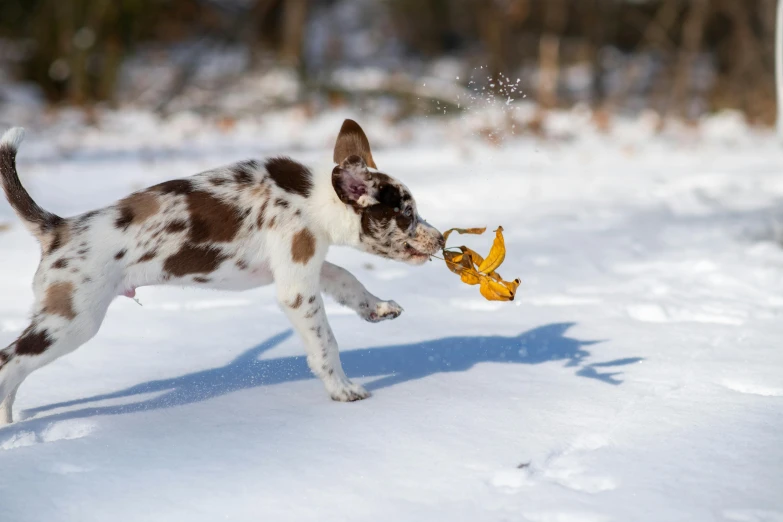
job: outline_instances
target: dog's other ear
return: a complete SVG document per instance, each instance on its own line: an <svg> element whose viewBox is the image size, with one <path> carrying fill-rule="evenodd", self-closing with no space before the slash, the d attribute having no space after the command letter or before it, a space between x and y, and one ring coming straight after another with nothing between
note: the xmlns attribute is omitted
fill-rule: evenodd
<svg viewBox="0 0 783 522"><path fill-rule="evenodd" d="M333 159L335 163L340 164L344 162L349 156L355 155L361 157L368 166L376 169L377 167L372 157L369 140L360 126L354 121L350 119L346 119L341 128L335 144Z"/></svg>
<svg viewBox="0 0 783 522"><path fill-rule="evenodd" d="M372 177L366 169L366 165L363 159L356 155L350 155L343 161L341 165L334 167L332 174L332 184L335 191L341 201L346 204L359 207L367 207L377 203L375 198L377 191Z"/></svg>

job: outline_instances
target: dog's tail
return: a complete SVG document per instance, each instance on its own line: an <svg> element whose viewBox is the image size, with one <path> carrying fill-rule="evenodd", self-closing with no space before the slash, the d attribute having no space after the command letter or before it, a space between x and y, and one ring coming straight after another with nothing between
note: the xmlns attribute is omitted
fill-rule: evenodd
<svg viewBox="0 0 783 522"><path fill-rule="evenodd" d="M64 220L60 217L44 210L34 201L22 185L19 179L16 168L16 156L18 148L24 137L24 128L16 127L5 132L0 140L0 180L9 203L19 217L35 237L41 240L54 228Z"/></svg>

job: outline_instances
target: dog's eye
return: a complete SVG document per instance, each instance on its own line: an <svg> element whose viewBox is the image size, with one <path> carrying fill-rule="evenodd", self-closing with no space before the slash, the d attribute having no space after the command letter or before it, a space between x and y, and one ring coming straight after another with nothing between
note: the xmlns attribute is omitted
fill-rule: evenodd
<svg viewBox="0 0 783 522"><path fill-rule="evenodd" d="M406 217L410 217L412 214L412 210L409 208L403 212L403 215Z"/></svg>

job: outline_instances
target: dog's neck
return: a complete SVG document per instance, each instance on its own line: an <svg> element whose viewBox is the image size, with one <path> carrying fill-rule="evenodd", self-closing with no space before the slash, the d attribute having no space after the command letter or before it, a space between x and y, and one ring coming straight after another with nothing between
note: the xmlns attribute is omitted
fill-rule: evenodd
<svg viewBox="0 0 783 522"><path fill-rule="evenodd" d="M334 164L319 164L313 171L313 190L305 211L311 219L307 220L329 239L330 244L337 246L350 246L355 247L359 245L359 237L361 229L361 220L355 211L339 199L332 184L332 171Z"/></svg>

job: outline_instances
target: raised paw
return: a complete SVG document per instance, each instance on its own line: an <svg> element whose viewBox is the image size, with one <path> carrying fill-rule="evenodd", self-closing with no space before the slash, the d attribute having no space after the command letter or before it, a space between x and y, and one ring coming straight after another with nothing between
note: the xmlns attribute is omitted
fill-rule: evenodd
<svg viewBox="0 0 783 522"><path fill-rule="evenodd" d="M362 386L354 383L348 380L345 380L328 387L332 400L340 402L352 402L368 398L371 394Z"/></svg>
<svg viewBox="0 0 783 522"><path fill-rule="evenodd" d="M403 308L394 301L381 301L376 304L375 309L370 309L368 313L363 317L366 321L376 323L385 320L389 320L397 318L403 312Z"/></svg>

